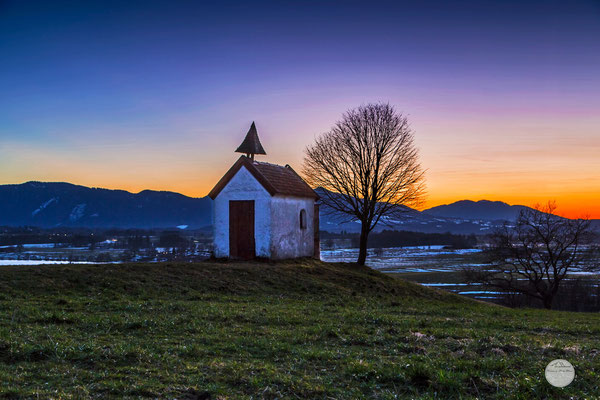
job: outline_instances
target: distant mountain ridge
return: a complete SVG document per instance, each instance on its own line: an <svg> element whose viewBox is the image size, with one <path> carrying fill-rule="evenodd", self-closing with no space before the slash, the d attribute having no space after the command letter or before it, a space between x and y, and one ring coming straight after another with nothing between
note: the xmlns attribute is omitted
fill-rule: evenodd
<svg viewBox="0 0 600 400"><path fill-rule="evenodd" d="M421 212L440 217L468 219L485 220L515 220L521 211L530 208L522 205L512 205L499 201L480 200L480 201L462 200L449 204L432 207Z"/></svg>
<svg viewBox="0 0 600 400"><path fill-rule="evenodd" d="M190 228L200 228L211 224L212 201L207 198L192 198L173 192L145 190L136 194L121 190L113 190L98 188L91 188L67 183L37 182L33 181L21 184L9 185L0 185L0 226L36 226L45 228L62 227L117 228L173 228L186 225Z"/></svg>
<svg viewBox="0 0 600 400"><path fill-rule="evenodd" d="M522 210L531 210L531 208L523 205L512 205L499 201L480 200L480 201L462 200L450 204L433 207L420 212L411 208L403 206L404 214L398 218L383 217L375 228L378 232L389 229L431 233L478 234L492 233L496 229L501 227L507 222L514 221ZM322 204L321 209L321 229L333 232L338 232L344 230L350 232L359 232L360 224L357 220L338 213ZM600 220L592 220L592 228L600 232ZM322 196L324 189L317 187L316 192Z"/></svg>
<svg viewBox="0 0 600 400"><path fill-rule="evenodd" d="M141 229L164 228L210 229L212 222L212 201L209 197L195 198L172 192L144 190L136 194L125 191L86 187L67 183L28 182L21 184L0 185L0 226L35 226L44 228L67 227L110 228L137 228ZM400 218L383 217L375 231L390 229L431 233L488 234L508 220L514 220L519 211L528 207L518 205L512 206L502 202L462 200L451 204L434 207L421 212L404 206L405 211ZM360 224L355 219L343 216L321 205L320 229L332 232L360 232ZM595 220L594 225L600 230L600 220ZM323 194L323 188L316 188L317 193Z"/></svg>
<svg viewBox="0 0 600 400"><path fill-rule="evenodd" d="M377 232L389 229L431 233L482 234L490 233L503 225L506 220L514 220L521 208L527 208L523 206L510 206L506 203L496 202L474 202L469 200L433 208L422 212L405 206L400 206L403 211L402 216L390 217L383 217L375 228ZM338 213L322 204L321 209L321 229L326 231L337 232L343 231L354 232L360 231L360 224L357 220ZM317 188L316 192L323 197L325 189ZM476 217L468 216L471 211Z"/></svg>

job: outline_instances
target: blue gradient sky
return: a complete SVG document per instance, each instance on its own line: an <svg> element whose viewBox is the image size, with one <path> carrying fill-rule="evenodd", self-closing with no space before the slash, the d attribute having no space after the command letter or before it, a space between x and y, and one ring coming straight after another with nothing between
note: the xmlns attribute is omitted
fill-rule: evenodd
<svg viewBox="0 0 600 400"><path fill-rule="evenodd" d="M17 183L29 180L61 181L137 191L147 188L178 191L191 196L203 196L238 156L233 152L254 119L270 162L289 163L299 171L304 147L336 121L346 109L374 101L388 101L410 117L428 179L428 207L465 198L500 200L527 205L555 198L566 215L589 213L600 219L600 1L355 2L221 2L209 4L193 1L38 2L0 1L0 183Z"/></svg>

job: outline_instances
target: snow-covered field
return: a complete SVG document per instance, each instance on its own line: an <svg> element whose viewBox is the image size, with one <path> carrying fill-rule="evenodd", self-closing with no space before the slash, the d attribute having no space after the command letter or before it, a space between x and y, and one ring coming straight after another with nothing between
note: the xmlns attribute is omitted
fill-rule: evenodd
<svg viewBox="0 0 600 400"><path fill-rule="evenodd" d="M22 245L24 249L31 248L54 248L56 244L52 243L43 243L39 244L26 244ZM11 248L16 247L13 245L2 245L4 246L0 246L0 249Z"/></svg>
<svg viewBox="0 0 600 400"><path fill-rule="evenodd" d="M506 301L512 294L493 290L489 290L480 283L474 282L469 283L465 282L461 272L465 268L471 268L486 267L486 255L479 249L449 249L444 246L420 246L416 247L369 249L366 265L385 273L398 274L400 278L407 279L429 287L442 289L458 294L487 301L500 302ZM358 249L341 248L321 250L321 260L331 262L356 262L358 255ZM598 273L585 272L576 268L571 271L571 277L565 278L566 282L587 277ZM595 290L599 285L586 282L588 290ZM593 298L598 294L589 294Z"/></svg>
<svg viewBox="0 0 600 400"><path fill-rule="evenodd" d="M409 274L409 279L426 286L438 288L480 299L493 300L498 299L500 295L496 292L483 290L479 284L458 283L457 278L464 267L477 267L487 265L481 263L481 249L450 249L442 245L432 245L397 248L369 249L366 264L371 267L385 273L400 274ZM322 261L337 262L356 262L358 255L358 249L349 249L321 250L321 257ZM432 273L439 279L452 277L451 282L429 281L429 274L413 274L415 273Z"/></svg>
<svg viewBox="0 0 600 400"><path fill-rule="evenodd" d="M89 262L72 262L67 261L47 260L0 260L0 266L21 266L36 265L59 264L94 264Z"/></svg>
<svg viewBox="0 0 600 400"><path fill-rule="evenodd" d="M442 245L399 247L375 249L368 249L366 265L384 272L396 273L411 272L447 272L456 271L466 266L475 266L482 265L473 263L470 256L481 252L481 249L447 249ZM321 260L329 262L356 262L358 255L358 249L352 248L342 248L330 250L321 250Z"/></svg>

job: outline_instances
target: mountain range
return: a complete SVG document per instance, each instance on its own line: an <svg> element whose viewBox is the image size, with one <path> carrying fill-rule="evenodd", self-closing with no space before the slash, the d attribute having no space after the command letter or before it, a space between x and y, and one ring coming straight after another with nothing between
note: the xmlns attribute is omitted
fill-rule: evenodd
<svg viewBox="0 0 600 400"><path fill-rule="evenodd" d="M45 228L66 227L113 228L156 228L211 229L212 200L208 197L194 198L173 192L145 190L138 193L81 186L68 183L29 182L21 184L0 185L0 226L35 226ZM440 232L485 234L502 225L506 221L514 220L518 214L526 206L510 205L502 202L462 200L451 204L434 207L423 211L403 207L404 212L400 218L388 218L380 222L375 230L393 229L433 233ZM321 229L332 232L358 232L361 226L357 221L345 218L322 205L321 210ZM324 190L318 187L317 192Z"/></svg>
<svg viewBox="0 0 600 400"><path fill-rule="evenodd" d="M464 219L489 220L515 220L522 210L528 209L528 207L520 205L512 205L499 201L495 201L481 200L476 202L469 200L462 200L450 204L433 207L423 211L425 213L433 216Z"/></svg>
<svg viewBox="0 0 600 400"><path fill-rule="evenodd" d="M15 185L0 185L0 226L35 226L45 228L66 227L113 228L171 228L178 227L201 228L211 224L212 201L208 198L192 198L173 192L145 190L136 194L121 190L113 190L98 188L92 188L65 183L29 182Z"/></svg>

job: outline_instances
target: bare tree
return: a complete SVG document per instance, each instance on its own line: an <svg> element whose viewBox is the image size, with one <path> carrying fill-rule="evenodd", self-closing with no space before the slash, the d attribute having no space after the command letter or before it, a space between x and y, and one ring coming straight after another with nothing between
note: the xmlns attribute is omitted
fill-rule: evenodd
<svg viewBox="0 0 600 400"><path fill-rule="evenodd" d="M569 272L592 270L598 268L598 259L595 254L597 250L592 242L593 233L590 229L590 219L569 219L560 217L555 214L556 206L555 202L550 202L545 206L522 210L513 226L507 224L492 235L491 262L490 266L482 269L469 269L465 271L469 282L480 282L489 287L512 293L520 293L540 300L545 308L551 309L556 295L562 282Z"/></svg>
<svg viewBox="0 0 600 400"><path fill-rule="evenodd" d="M303 173L309 183L314 187L321 187L326 190L321 200L325 205L338 212L359 220L361 224L358 263L364 265L366 259L368 235L380 221L386 217L399 217L405 210L404 206L413 206L419 204L424 192L424 175L418 159L418 152L414 145L413 133L406 118L397 112L388 104L369 104L346 112L330 131L317 137L314 144L306 148L303 169Z"/></svg>

